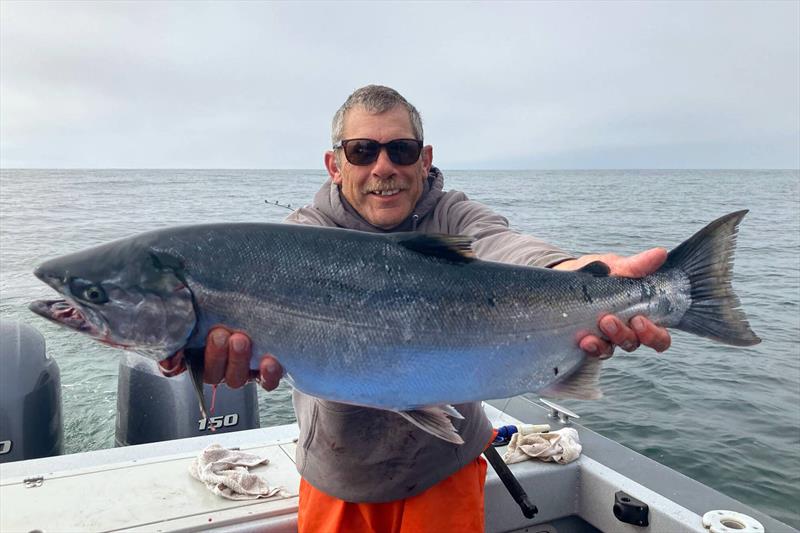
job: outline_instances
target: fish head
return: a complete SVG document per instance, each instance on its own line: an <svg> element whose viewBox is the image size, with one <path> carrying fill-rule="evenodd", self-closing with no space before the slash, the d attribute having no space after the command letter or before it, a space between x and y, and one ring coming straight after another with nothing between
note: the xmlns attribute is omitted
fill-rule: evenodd
<svg viewBox="0 0 800 533"><path fill-rule="evenodd" d="M192 293L184 278L182 262L176 255L154 249L133 241L120 241L46 261L34 271L35 275L62 295L62 299L33 301L29 306L32 311L60 325L85 334L104 344L137 352L158 361L168 358L185 346L195 327L196 315Z"/></svg>

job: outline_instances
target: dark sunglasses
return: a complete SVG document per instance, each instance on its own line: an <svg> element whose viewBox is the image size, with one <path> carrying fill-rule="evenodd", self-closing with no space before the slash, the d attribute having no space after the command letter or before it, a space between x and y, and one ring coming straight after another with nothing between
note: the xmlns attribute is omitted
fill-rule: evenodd
<svg viewBox="0 0 800 533"><path fill-rule="evenodd" d="M333 146L334 150L342 148L348 162L354 165L361 166L372 164L378 159L381 149L385 147L389 158L394 164L406 166L414 163L419 160L423 146L423 141L414 139L397 139L384 143L369 139L346 139Z"/></svg>

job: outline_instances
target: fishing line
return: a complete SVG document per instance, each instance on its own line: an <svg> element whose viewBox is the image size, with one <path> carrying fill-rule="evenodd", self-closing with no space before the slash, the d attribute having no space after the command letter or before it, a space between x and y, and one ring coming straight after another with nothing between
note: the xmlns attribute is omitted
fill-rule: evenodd
<svg viewBox="0 0 800 533"><path fill-rule="evenodd" d="M508 416L510 417L510 415L508 415L506 410L512 398L513 397L510 397L506 399L506 401L501 410L501 418L504 419Z"/></svg>

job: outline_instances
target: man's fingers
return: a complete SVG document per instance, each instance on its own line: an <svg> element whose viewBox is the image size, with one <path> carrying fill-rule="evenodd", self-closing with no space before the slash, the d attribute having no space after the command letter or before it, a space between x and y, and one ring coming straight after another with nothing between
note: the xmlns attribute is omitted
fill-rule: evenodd
<svg viewBox="0 0 800 533"><path fill-rule="evenodd" d="M283 372L282 368L275 358L269 355L265 355L261 360L259 368L260 381L263 388L268 391L274 390L278 385L282 376Z"/></svg>
<svg viewBox="0 0 800 533"><path fill-rule="evenodd" d="M659 352L667 350L671 344L671 336L667 330L654 324L646 318L641 316L634 317L629 324L625 324L614 315L606 315L600 319L599 324L600 329L610 342L629 352L636 350L641 345L645 345Z"/></svg>
<svg viewBox="0 0 800 533"><path fill-rule="evenodd" d="M172 356L157 363L159 371L166 377L172 377L178 375L187 369L184 357L184 353L182 349Z"/></svg>
<svg viewBox="0 0 800 533"><path fill-rule="evenodd" d="M249 367L251 356L251 343L249 337L240 333L232 333L228 341L228 356L227 367L225 371L225 380L227 385L231 388L236 389L242 387L247 381L249 377Z"/></svg>
<svg viewBox="0 0 800 533"><path fill-rule="evenodd" d="M622 277L641 278L654 272L663 264L667 257L667 251L662 248L654 248L629 257L622 258L614 263L611 267L611 275Z"/></svg>
<svg viewBox="0 0 800 533"><path fill-rule="evenodd" d="M669 348L671 344L671 337L668 331L664 328L657 326L647 319L638 315L631 320L631 325L641 343L653 349L658 352L663 352Z"/></svg>
<svg viewBox="0 0 800 533"><path fill-rule="evenodd" d="M609 358L613 355L614 345L593 335L587 335L580 340L579 345L580 348L589 355L605 359Z"/></svg>
<svg viewBox="0 0 800 533"><path fill-rule="evenodd" d="M612 315L607 315L601 318L599 326L601 330L613 344L620 346L625 351L630 352L638 348L640 343L638 338L633 329L624 324L616 317Z"/></svg>
<svg viewBox="0 0 800 533"><path fill-rule="evenodd" d="M221 326L211 329L206 339L206 346L204 354L204 383L217 384L221 382L225 376L225 372L228 358L228 341L230 336L230 332Z"/></svg>

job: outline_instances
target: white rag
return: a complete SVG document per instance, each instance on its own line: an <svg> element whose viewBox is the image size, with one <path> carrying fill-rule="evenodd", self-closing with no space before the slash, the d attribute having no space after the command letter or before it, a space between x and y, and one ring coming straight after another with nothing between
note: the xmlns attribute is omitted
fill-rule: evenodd
<svg viewBox="0 0 800 533"><path fill-rule="evenodd" d="M262 458L253 454L227 449L217 444L211 444L201 452L189 466L189 473L196 479L204 483L209 490L225 498L233 500L246 500L270 497L283 492L281 487L270 487L266 479L257 474L250 473L248 468L269 462L267 458Z"/></svg>
<svg viewBox="0 0 800 533"><path fill-rule="evenodd" d="M573 428L566 427L556 431L543 433L533 433L522 435L518 433L513 434L503 458L506 463L510 464L533 458L565 464L572 462L580 456L582 449L577 431Z"/></svg>

